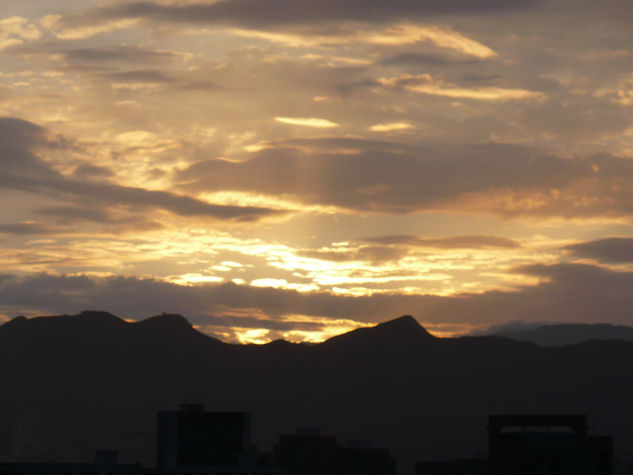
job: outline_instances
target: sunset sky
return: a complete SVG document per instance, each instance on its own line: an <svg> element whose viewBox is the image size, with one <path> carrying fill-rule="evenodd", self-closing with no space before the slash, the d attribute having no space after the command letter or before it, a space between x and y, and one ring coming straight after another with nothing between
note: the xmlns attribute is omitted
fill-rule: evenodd
<svg viewBox="0 0 633 475"><path fill-rule="evenodd" d="M99 308L133 321L165 312L183 314L202 331L230 342L317 341L348 330L410 313L434 335L462 334L509 322L601 322L633 324L633 4L632 0L151 0L1 0L0 15L0 323L18 315L51 315Z"/></svg>

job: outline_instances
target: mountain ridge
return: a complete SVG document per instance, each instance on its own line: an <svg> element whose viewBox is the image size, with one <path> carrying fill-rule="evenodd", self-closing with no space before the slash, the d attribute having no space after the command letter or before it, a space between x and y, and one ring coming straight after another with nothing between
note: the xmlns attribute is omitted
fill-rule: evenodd
<svg viewBox="0 0 633 475"><path fill-rule="evenodd" d="M552 324L514 328L502 326L482 332L452 338L437 338L429 332L412 315L404 315L371 326L359 328L333 336L317 344L336 344L340 341L356 339L397 339L411 343L426 341L486 338L499 338L536 344L540 346L553 347L568 346L595 340L621 340L633 342L633 327L601 323L595 324L580 324L576 323ZM183 315L165 313L134 321L123 319L106 311L98 310L85 310L75 315L50 315L31 317L18 316L0 325L0 332L10 329L25 328L26 324L31 329L38 326L48 329L70 325L102 329L106 327L134 328L159 332L175 332L196 333L215 341L226 343L214 337L198 331ZM282 342L291 343L282 339L266 343L266 345L276 345Z"/></svg>
<svg viewBox="0 0 633 475"><path fill-rule="evenodd" d="M618 325L603 323L580 324L576 323L563 323L559 324L547 324L536 326L530 326L526 328L501 328L490 332L490 334L519 341L528 341L543 346L564 346L577 344L593 340L623 340L633 342L633 327L622 325Z"/></svg>
<svg viewBox="0 0 633 475"><path fill-rule="evenodd" d="M7 329L43 326L49 330L57 325L61 329L69 329L69 325L80 327L87 325L101 327L117 325L121 328L130 328L134 327L138 329L167 332L171 331L184 332L194 332L216 341L222 341L196 330L190 322L183 315L164 313L136 321L127 321L108 312L97 310L85 310L73 316L69 314L40 316L28 318L21 316L16 317L0 325L0 332ZM410 315L400 316L370 327L364 327L334 336L320 343L334 342L341 338L412 338L436 339ZM282 339L268 342L267 345L273 344L290 343Z"/></svg>

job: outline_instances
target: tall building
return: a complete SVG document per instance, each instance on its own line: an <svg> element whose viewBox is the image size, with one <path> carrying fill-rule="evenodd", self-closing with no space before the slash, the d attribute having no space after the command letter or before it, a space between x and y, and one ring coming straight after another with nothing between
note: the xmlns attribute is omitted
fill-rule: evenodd
<svg viewBox="0 0 633 475"><path fill-rule="evenodd" d="M157 469L160 473L181 472L185 467L220 466L234 466L240 464L250 449L250 417L248 413L234 412L216 412L204 411L202 404L181 404L179 411L163 411L158 413L157 420Z"/></svg>

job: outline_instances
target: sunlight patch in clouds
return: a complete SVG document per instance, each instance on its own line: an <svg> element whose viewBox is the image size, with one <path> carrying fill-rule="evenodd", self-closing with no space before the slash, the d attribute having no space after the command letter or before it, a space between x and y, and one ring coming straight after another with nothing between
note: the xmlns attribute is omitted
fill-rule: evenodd
<svg viewBox="0 0 633 475"><path fill-rule="evenodd" d="M389 132L410 129L414 127L408 122L393 122L391 123L375 124L368 129L375 132Z"/></svg>
<svg viewBox="0 0 633 475"><path fill-rule="evenodd" d="M461 98L478 100L499 101L529 99L534 99L540 101L546 97L543 93L520 89L507 89L495 87L489 87L469 89L463 88L444 88L433 85L420 85L407 88L412 91L427 94L455 98Z"/></svg>
<svg viewBox="0 0 633 475"><path fill-rule="evenodd" d="M340 125L336 123L326 119L316 118L301 118L279 117L275 117L276 121L286 124L319 128L334 128Z"/></svg>
<svg viewBox="0 0 633 475"><path fill-rule="evenodd" d="M284 279L266 278L262 278L251 281L250 285L256 287L265 287L279 289L286 289L295 290L299 292L312 292L317 291L320 289L318 285L314 284L309 284L291 283Z"/></svg>
<svg viewBox="0 0 633 475"><path fill-rule="evenodd" d="M244 206L267 207L273 209L282 209L290 212L296 212L320 214L333 214L342 213L347 211L336 206L330 205L310 204L306 204L277 196L251 192L233 191L222 191L220 192L202 193L198 196L207 202L220 205L233 206ZM290 216L280 216L275 219L286 219Z"/></svg>
<svg viewBox="0 0 633 475"><path fill-rule="evenodd" d="M425 26L410 24L398 24L376 33L368 33L364 38L368 42L378 44L394 46L413 44L428 41L433 43L437 46L455 50L463 54L474 56L481 59L487 59L499 56L496 52L482 44L448 28L442 28L435 26Z"/></svg>
<svg viewBox="0 0 633 475"><path fill-rule="evenodd" d="M278 318L278 320L291 324L315 324L321 328L311 330L301 329L282 330L277 332L273 332L264 328L259 328L255 329L236 326L231 327L232 332L234 333L237 340L242 343L261 344L269 343L275 339L282 338L287 341L296 343L303 342L319 343L338 335L360 328L372 326L372 324L364 323L349 319L313 316L290 314Z"/></svg>
<svg viewBox="0 0 633 475"><path fill-rule="evenodd" d="M171 276L166 279L169 282L180 285L192 286L192 285L208 283L220 283L225 280L221 277L210 275L206 275L199 273L189 273L175 276Z"/></svg>
<svg viewBox="0 0 633 475"><path fill-rule="evenodd" d="M515 88L505 88L490 86L486 87L466 88L456 86L448 84L441 80L435 80L430 74L411 75L405 74L400 76L384 78L379 78L378 82L385 86L400 88L413 92L431 95L460 99L467 99L491 101L523 100L529 99L541 102L547 99L547 95L541 92Z"/></svg>
<svg viewBox="0 0 633 475"><path fill-rule="evenodd" d="M334 31L328 35L277 32L238 28L225 30L229 33L246 38L258 39L295 48L314 48L323 47L327 45L370 44L394 47L429 42L440 48L450 49L465 55L472 56L481 59L490 59L499 56L494 50L447 27L417 25L408 23L403 23L390 26L381 30L359 28L359 25L344 27L339 31Z"/></svg>
<svg viewBox="0 0 633 475"><path fill-rule="evenodd" d="M295 48L303 48L316 47L322 42L326 41L324 37L305 36L297 34L275 32L237 28L233 28L225 31L231 34L245 38L258 39L271 42L272 43L278 43Z"/></svg>
<svg viewBox="0 0 633 475"><path fill-rule="evenodd" d="M122 145L129 146L142 146L150 144L151 145L155 144L158 138L154 133L148 131L142 130L133 130L117 134L115 138L116 142Z"/></svg>
<svg viewBox="0 0 633 475"><path fill-rule="evenodd" d="M30 23L28 19L16 16L13 16L0 20L0 51L10 46L13 46L21 44L26 40L38 40L41 36L41 32L36 26Z"/></svg>

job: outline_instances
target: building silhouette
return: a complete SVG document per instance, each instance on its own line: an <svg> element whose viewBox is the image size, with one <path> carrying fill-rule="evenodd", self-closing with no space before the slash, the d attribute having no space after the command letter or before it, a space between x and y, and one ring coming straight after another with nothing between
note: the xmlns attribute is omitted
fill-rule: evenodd
<svg viewBox="0 0 633 475"><path fill-rule="evenodd" d="M340 475L395 475L396 471L396 461L391 455L389 450L385 448L375 448L365 445L351 442L349 447L339 448L336 466L336 473Z"/></svg>
<svg viewBox="0 0 633 475"><path fill-rule="evenodd" d="M489 466L491 475L611 475L613 470L612 451L612 437L587 436L586 415L490 415L488 429L489 439Z"/></svg>
<svg viewBox="0 0 633 475"><path fill-rule="evenodd" d="M153 470L143 467L139 464L122 464L118 463L118 455L117 451L107 450L96 450L93 463L30 463L26 462L20 463L0 463L0 475L156 475Z"/></svg>
<svg viewBox="0 0 633 475"><path fill-rule="evenodd" d="M394 475L396 471L396 463L388 449L374 448L367 442L359 442L351 443L349 447L344 447L338 444L335 437L321 434L318 429L308 428L297 429L294 435L281 435L279 442L274 446L273 457L275 465L297 474L334 475Z"/></svg>
<svg viewBox="0 0 633 475"><path fill-rule="evenodd" d="M250 440L250 415L242 412L219 412L203 411L203 404L181 404L179 411L160 411L157 416L157 432L156 467L159 473L187 472L189 467L220 466L235 466L249 462L249 456L253 455Z"/></svg>
<svg viewBox="0 0 633 475"><path fill-rule="evenodd" d="M488 475L488 461L484 459L457 459L459 460L441 461L420 461L416 463L415 470L415 475Z"/></svg>
<svg viewBox="0 0 633 475"><path fill-rule="evenodd" d="M338 447L335 437L322 435L318 429L310 428L299 428L294 435L282 435L273 450L273 458L276 464L297 473L306 473L329 475L334 475L334 465Z"/></svg>

